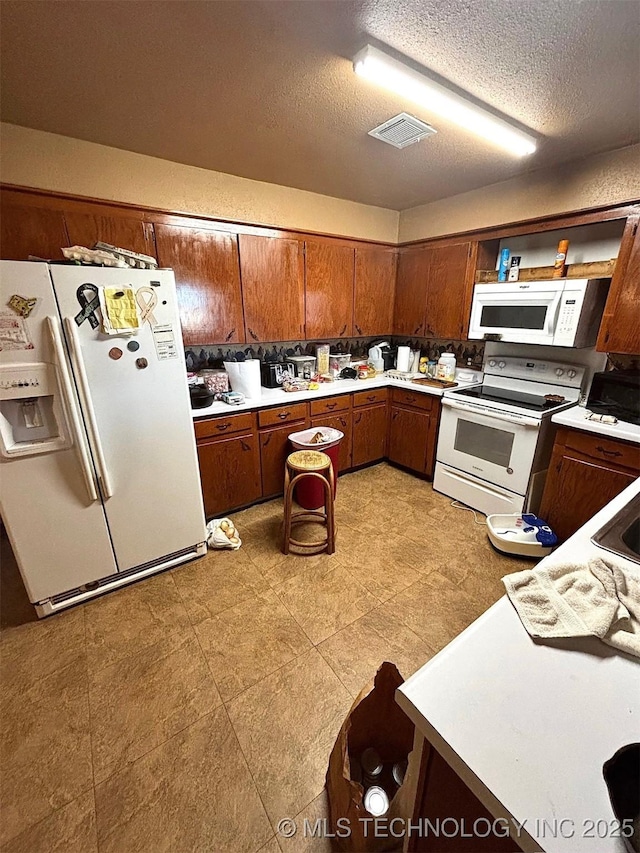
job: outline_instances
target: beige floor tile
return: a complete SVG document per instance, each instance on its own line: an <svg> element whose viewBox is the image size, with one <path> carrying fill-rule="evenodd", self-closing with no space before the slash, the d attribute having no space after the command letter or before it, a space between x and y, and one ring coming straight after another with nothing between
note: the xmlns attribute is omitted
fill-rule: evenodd
<svg viewBox="0 0 640 853"><path fill-rule="evenodd" d="M273 833L225 710L219 708L97 786L95 790L100 853L123 853L134 850L157 853L173 851L234 851L252 853L264 845Z"/></svg>
<svg viewBox="0 0 640 853"><path fill-rule="evenodd" d="M2 820L0 824L0 843L4 843L72 801L92 787L93 779L91 756L87 677L86 664L72 664L40 680L37 693L35 688L22 695L3 695L0 725L1 731L0 751L2 770L0 777Z"/></svg>
<svg viewBox="0 0 640 853"><path fill-rule="evenodd" d="M196 633L224 701L228 700L312 647L310 641L273 591L269 591L197 624Z"/></svg>
<svg viewBox="0 0 640 853"><path fill-rule="evenodd" d="M323 789L321 793L310 803L295 816L296 833L290 837L279 834L278 839L282 853L331 853L333 848L330 837L329 810L326 789Z"/></svg>
<svg viewBox="0 0 640 853"><path fill-rule="evenodd" d="M323 789L329 756L338 732L351 703L351 696L317 651L313 649L253 686L230 702L228 706L229 714L266 809L274 826L284 817L293 817Z"/></svg>
<svg viewBox="0 0 640 853"><path fill-rule="evenodd" d="M439 651L482 613L484 609L477 601L472 599L458 586L437 572L434 572L396 596L387 603L399 617L402 622L410 628L435 651Z"/></svg>
<svg viewBox="0 0 640 853"><path fill-rule="evenodd" d="M44 676L73 664L85 666L85 631L84 612L81 607L72 610L56 614L46 619L5 629L0 636L0 682L3 692L22 693L38 683Z"/></svg>
<svg viewBox="0 0 640 853"><path fill-rule="evenodd" d="M281 853L281 849L275 836L274 836L260 849L259 853Z"/></svg>
<svg viewBox="0 0 640 853"><path fill-rule="evenodd" d="M404 624L394 609L393 602L380 606L330 637L318 646L319 651L354 697L372 680L382 662L389 661L396 665L402 676L406 679L429 660L433 653L429 645Z"/></svg>
<svg viewBox="0 0 640 853"><path fill-rule="evenodd" d="M191 621L195 624L253 597L269 589L269 585L249 558L244 545L238 551L224 550L209 551L206 557L187 566L174 570L173 577L183 600Z"/></svg>
<svg viewBox="0 0 640 853"><path fill-rule="evenodd" d="M181 637L185 628L189 626L187 614L171 574L163 573L89 602L85 608L88 665L91 673L131 656L163 639L168 640L171 636Z"/></svg>
<svg viewBox="0 0 640 853"><path fill-rule="evenodd" d="M341 564L332 569L319 565L309 569L277 586L275 590L279 597L314 644L319 643L341 628L349 624L379 604L379 600L369 592Z"/></svg>
<svg viewBox="0 0 640 853"><path fill-rule="evenodd" d="M89 675L89 690L92 730L92 750L96 783L102 781L125 764L131 762L220 705L221 699L197 639L190 628L185 630L183 640L162 641L130 657Z"/></svg>
<svg viewBox="0 0 640 853"><path fill-rule="evenodd" d="M93 790L90 790L19 835L2 848L2 853L97 853L97 842L94 797Z"/></svg>
<svg viewBox="0 0 640 853"><path fill-rule="evenodd" d="M406 588L419 579L426 569L423 549L394 531L384 532L372 542L371 533L360 530L344 529L339 556L340 562L364 587L382 602Z"/></svg>

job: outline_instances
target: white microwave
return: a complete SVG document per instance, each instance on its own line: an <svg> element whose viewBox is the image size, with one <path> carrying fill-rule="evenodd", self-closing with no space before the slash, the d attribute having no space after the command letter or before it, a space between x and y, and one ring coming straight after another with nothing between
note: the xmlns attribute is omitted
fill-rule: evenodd
<svg viewBox="0 0 640 853"><path fill-rule="evenodd" d="M589 347L595 344L608 290L609 279L559 279L551 281L513 282L476 284L474 288L468 338L473 339L500 340L510 342L571 347Z"/></svg>

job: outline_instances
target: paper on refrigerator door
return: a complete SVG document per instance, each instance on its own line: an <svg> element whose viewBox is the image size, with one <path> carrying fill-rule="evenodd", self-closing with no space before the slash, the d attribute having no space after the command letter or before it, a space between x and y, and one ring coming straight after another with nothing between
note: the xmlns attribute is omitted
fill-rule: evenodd
<svg viewBox="0 0 640 853"><path fill-rule="evenodd" d="M178 354L172 325L168 324L154 326L152 332L158 360L164 360L177 358Z"/></svg>
<svg viewBox="0 0 640 853"><path fill-rule="evenodd" d="M99 296L103 319L103 328L105 333L110 335L125 334L133 334L140 326L140 322L134 288L129 285L114 288L104 287L99 289Z"/></svg>

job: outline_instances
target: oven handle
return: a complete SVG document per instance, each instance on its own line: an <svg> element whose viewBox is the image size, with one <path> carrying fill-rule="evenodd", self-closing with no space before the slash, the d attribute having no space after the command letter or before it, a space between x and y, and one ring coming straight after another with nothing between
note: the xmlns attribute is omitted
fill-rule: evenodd
<svg viewBox="0 0 640 853"><path fill-rule="evenodd" d="M442 401L443 405L472 414L484 416L497 420L508 422L513 424L540 428L540 420L514 414L502 414L495 411L496 410L483 409L465 404L445 397Z"/></svg>

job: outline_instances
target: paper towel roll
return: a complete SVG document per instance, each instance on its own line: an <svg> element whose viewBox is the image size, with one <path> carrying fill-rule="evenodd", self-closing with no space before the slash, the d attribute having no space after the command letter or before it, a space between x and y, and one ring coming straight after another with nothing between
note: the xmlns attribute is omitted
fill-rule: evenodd
<svg viewBox="0 0 640 853"><path fill-rule="evenodd" d="M228 374L231 387L232 390L244 394L247 399L259 399L262 393L261 386L260 359L250 359L243 362L224 362L224 367Z"/></svg>
<svg viewBox="0 0 640 853"><path fill-rule="evenodd" d="M399 346L397 352L397 370L403 372L409 372L410 356L410 347L406 346Z"/></svg>

